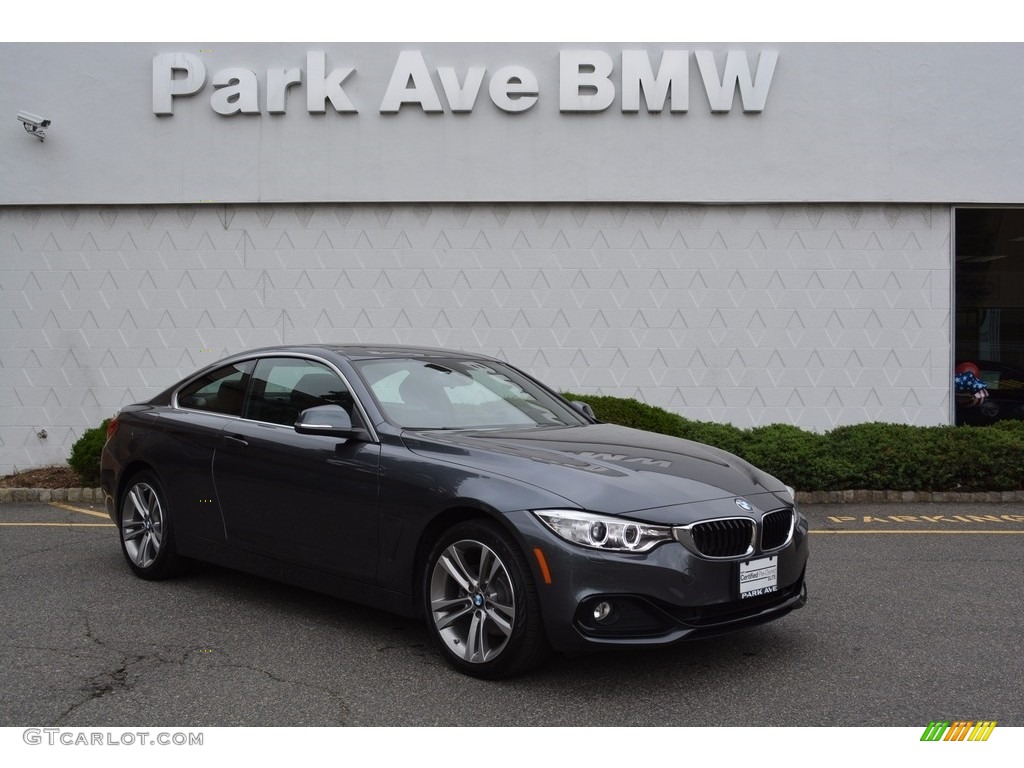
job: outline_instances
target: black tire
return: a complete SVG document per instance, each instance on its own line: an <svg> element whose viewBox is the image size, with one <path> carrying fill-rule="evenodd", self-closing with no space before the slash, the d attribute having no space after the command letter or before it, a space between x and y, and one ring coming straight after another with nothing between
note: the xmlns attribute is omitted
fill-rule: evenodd
<svg viewBox="0 0 1024 768"><path fill-rule="evenodd" d="M173 525L165 494L159 481L155 474L147 470L136 473L126 483L119 502L119 538L122 552L131 570L139 577L149 580L157 580L169 578L181 572L185 561L177 554Z"/></svg>
<svg viewBox="0 0 1024 768"><path fill-rule="evenodd" d="M451 527L437 540L427 559L423 582L424 610L429 633L434 638L447 662L461 672L477 678L496 679L520 674L540 664L548 654L549 648L542 624L537 590L527 562L512 538L495 523L474 519Z"/></svg>

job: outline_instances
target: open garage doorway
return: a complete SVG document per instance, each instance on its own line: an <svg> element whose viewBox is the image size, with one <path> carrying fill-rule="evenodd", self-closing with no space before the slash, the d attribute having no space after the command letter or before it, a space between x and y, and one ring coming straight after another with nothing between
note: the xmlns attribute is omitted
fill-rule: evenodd
<svg viewBox="0 0 1024 768"><path fill-rule="evenodd" d="M960 380L975 387L970 378L975 375L985 386L986 396L979 396L968 388L957 386L955 423L981 425L1005 419L1024 419L1024 208L971 208L955 209L955 372L970 374Z"/></svg>

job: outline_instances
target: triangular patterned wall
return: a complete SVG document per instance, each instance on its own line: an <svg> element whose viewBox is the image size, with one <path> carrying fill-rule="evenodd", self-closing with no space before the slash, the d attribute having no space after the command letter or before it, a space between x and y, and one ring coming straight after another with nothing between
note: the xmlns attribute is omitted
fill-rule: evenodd
<svg viewBox="0 0 1024 768"><path fill-rule="evenodd" d="M784 422L817 429L871 420L923 424L949 423L950 321L950 210L948 206L868 205L395 205L235 205L0 208L0 472L63 461L77 436L125 404L148 398L190 371L224 355L256 346L311 341L411 343L480 350L506 358L557 388L634 397L696 418L748 425Z"/></svg>

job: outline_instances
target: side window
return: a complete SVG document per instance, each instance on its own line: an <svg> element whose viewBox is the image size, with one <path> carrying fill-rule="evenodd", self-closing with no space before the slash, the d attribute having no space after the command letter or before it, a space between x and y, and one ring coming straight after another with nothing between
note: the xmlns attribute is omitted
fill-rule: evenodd
<svg viewBox="0 0 1024 768"><path fill-rule="evenodd" d="M253 361L249 360L221 367L195 380L178 391L177 402L180 407L213 412L234 416L241 416L247 382L247 375L252 368Z"/></svg>
<svg viewBox="0 0 1024 768"><path fill-rule="evenodd" d="M329 404L341 405L354 417L352 396L338 375L325 365L308 360L293 358L265 358L258 361L253 376L252 390L244 415L248 419L284 425L293 426L300 412L313 406Z"/></svg>

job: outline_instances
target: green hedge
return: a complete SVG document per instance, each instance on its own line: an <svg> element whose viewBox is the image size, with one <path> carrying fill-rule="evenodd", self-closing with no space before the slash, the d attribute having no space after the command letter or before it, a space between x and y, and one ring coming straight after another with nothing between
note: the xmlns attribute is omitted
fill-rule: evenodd
<svg viewBox="0 0 1024 768"><path fill-rule="evenodd" d="M73 445L68 463L77 475L80 483L84 487L95 487L100 485L100 458L106 439L106 432L110 419L103 420L100 426L86 430Z"/></svg>
<svg viewBox="0 0 1024 768"><path fill-rule="evenodd" d="M896 424L870 423L840 427L822 435L782 423L745 430L729 425L690 420L668 411L633 400L606 396L566 394L567 399L589 402L600 420L711 444L737 455L802 491L831 490L996 491L1024 490L1024 421L1004 421L988 427L918 427Z"/></svg>

